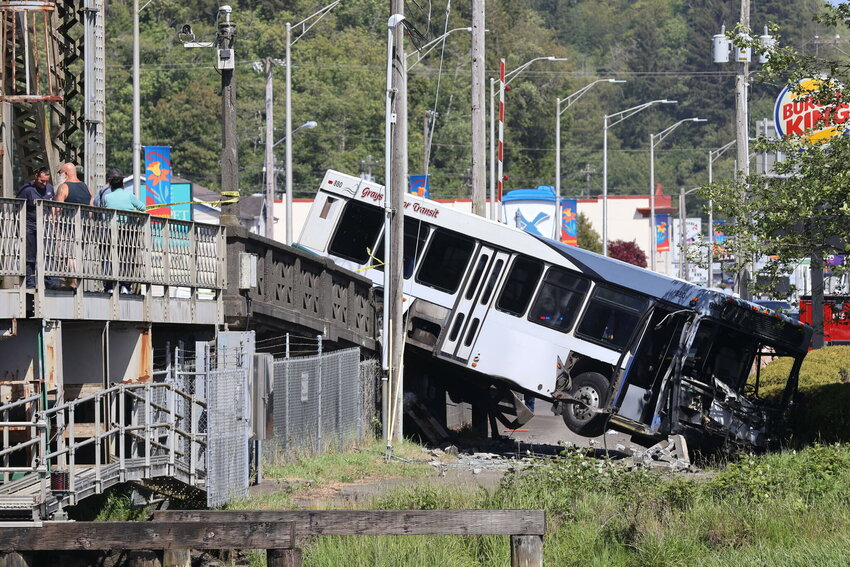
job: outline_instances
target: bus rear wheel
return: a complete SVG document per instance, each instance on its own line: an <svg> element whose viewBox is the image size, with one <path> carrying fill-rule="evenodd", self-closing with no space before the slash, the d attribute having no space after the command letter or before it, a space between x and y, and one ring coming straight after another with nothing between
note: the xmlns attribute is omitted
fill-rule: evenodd
<svg viewBox="0 0 850 567"><path fill-rule="evenodd" d="M572 381L572 387L570 391L570 396L584 403L567 403L562 415L565 424L574 433L587 437L594 437L604 433L606 416L593 410L604 406L607 401L609 386L609 382L602 374L595 372L585 372L575 377Z"/></svg>

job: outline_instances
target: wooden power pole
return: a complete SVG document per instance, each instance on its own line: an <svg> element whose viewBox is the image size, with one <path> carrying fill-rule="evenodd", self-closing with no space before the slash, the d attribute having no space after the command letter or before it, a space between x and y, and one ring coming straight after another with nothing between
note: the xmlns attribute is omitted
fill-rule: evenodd
<svg viewBox="0 0 850 567"><path fill-rule="evenodd" d="M235 60L233 48L236 26L230 19L230 6L221 6L219 17L218 36L219 40L218 51L218 66L221 71L222 105L222 144L220 164L221 172L221 192L239 193L239 180L236 123L236 101ZM226 226L235 226L239 224L238 213L238 198L231 203L226 203L231 199L226 199L221 208L220 223Z"/></svg>
<svg viewBox="0 0 850 567"><path fill-rule="evenodd" d="M485 175L486 168L485 153L485 118L484 114L485 100L485 0L472 0L472 50L471 54L472 64L471 102L472 126L472 213L482 216L486 216L486 198Z"/></svg>

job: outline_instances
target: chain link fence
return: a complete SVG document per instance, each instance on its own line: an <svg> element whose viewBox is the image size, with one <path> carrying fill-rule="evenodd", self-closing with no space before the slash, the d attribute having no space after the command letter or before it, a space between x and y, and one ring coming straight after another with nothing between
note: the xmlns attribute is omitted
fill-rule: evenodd
<svg viewBox="0 0 850 567"><path fill-rule="evenodd" d="M221 506L233 500L246 497L249 482L247 401L246 396L248 391L247 370L240 368L235 369L211 370L207 373L208 410L206 418L208 427L207 450L207 506L212 507Z"/></svg>
<svg viewBox="0 0 850 567"><path fill-rule="evenodd" d="M380 373L380 366L374 359L361 362L359 349L354 348L324 354L279 360L274 362L274 380L273 403L274 436L265 443L264 459L268 465L303 456L341 450L372 435L374 429L376 384Z"/></svg>

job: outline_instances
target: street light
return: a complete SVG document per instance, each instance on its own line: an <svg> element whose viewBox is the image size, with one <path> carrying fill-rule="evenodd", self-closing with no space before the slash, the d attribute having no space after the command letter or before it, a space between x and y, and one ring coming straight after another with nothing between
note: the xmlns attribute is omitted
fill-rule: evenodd
<svg viewBox="0 0 850 567"><path fill-rule="evenodd" d="M553 240L559 240L561 190L560 192L561 174L561 133L560 129L561 125L560 118L563 113L573 104L594 86L600 82L617 83L625 83L625 80L605 79L599 79L592 82L581 89L573 93L562 99L560 98L556 99L556 132L555 136L556 148L555 181L556 194L555 203L555 219L553 231ZM561 108L562 103L566 103L565 108Z"/></svg>
<svg viewBox="0 0 850 567"><path fill-rule="evenodd" d="M449 30L442 35L434 39L422 46L417 50L406 55L408 59L415 55L420 55L414 62L407 65L407 69L409 70L418 63L432 51L437 45L439 43L447 38L451 33L458 31L472 31L472 27L463 27L459 28L456 28Z"/></svg>
<svg viewBox="0 0 850 567"><path fill-rule="evenodd" d="M650 134L650 190L649 194L650 206L650 223L649 221L651 270L656 272L656 235L655 212L655 164L654 151L656 146L668 135L679 126L686 122L705 122L708 120L697 118L689 118L681 120L656 134Z"/></svg>
<svg viewBox="0 0 850 567"><path fill-rule="evenodd" d="M307 121L293 130L292 130L291 134L295 135L294 134L300 130L305 129L312 129L317 127L318 123L315 121ZM272 149L278 145L288 138L284 136L272 144Z"/></svg>
<svg viewBox="0 0 850 567"><path fill-rule="evenodd" d="M608 197L607 166L607 139L608 129L616 125L643 110L657 103L666 104L674 104L678 102L665 99L652 101L609 115L604 115L603 132L603 218L602 222L603 226L603 232L602 237L603 243L603 255L607 256L608 205L607 201ZM609 124L610 118L617 118L617 120Z"/></svg>
<svg viewBox="0 0 850 567"><path fill-rule="evenodd" d="M709 236L708 263L709 269L707 286L711 287L713 283L713 261L714 247L713 212L713 201L710 197L708 204L709 210ZM728 149L738 141L733 140L716 150L709 150L708 171L708 182L710 186L713 182L713 163Z"/></svg>
<svg viewBox="0 0 850 567"><path fill-rule="evenodd" d="M287 21L285 28L286 53L285 58L286 80L285 87L286 91L285 124L285 186L286 190L285 199L285 243L290 246L293 242L292 235L292 169L291 165L292 159L291 145L290 141L292 132L291 115L291 46L307 33L320 20L342 1L336 0L305 18L294 26L302 28L299 36L293 40L291 36L292 25Z"/></svg>
<svg viewBox="0 0 850 567"><path fill-rule="evenodd" d="M686 225L685 196L701 188L695 187L685 191L684 187L681 187L679 198L679 215L680 233L679 244L680 252L679 273L680 279L688 281L688 272L687 255L688 247L686 231Z"/></svg>
<svg viewBox="0 0 850 567"><path fill-rule="evenodd" d="M566 58L559 58L552 56L544 56L532 59L515 69L507 73L505 71L505 59L500 59L499 95L498 166L496 166L496 148L494 139L495 121L494 105L495 91L495 79L491 78L490 83L490 203L490 219L496 219L496 201L498 192L498 199L501 200L503 184L504 131L504 97L508 84L534 62L542 60L553 61L566 61Z"/></svg>
<svg viewBox="0 0 850 567"><path fill-rule="evenodd" d="M270 130L267 128L266 163L265 169L266 173L266 237L272 239L274 238L274 217L273 212L275 197L277 190L277 174L280 170L275 165L277 163L273 156L273 149L288 138L285 136L273 143L270 143ZM301 129L310 129L318 127L317 121L308 121L291 131L293 135ZM291 222L291 215L287 215L287 220Z"/></svg>
<svg viewBox="0 0 850 567"><path fill-rule="evenodd" d="M267 58L263 61L256 61L251 65L257 73L265 73L265 173L266 197L265 236L270 239L274 238L273 224L274 224L273 208L276 186L276 180L273 171L275 163L273 153L273 90L273 67L286 64L281 59Z"/></svg>

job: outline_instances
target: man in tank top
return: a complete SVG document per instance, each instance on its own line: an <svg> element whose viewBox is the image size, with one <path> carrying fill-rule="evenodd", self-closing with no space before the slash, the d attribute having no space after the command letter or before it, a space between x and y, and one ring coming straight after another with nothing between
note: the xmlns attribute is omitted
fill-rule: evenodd
<svg viewBox="0 0 850 567"><path fill-rule="evenodd" d="M61 202L83 205L91 205L92 197L88 186L77 177L77 170L75 164L69 162L63 164L57 172L64 177L64 181L56 187L56 201ZM79 282L78 278L71 278L68 283L72 289L77 289ZM75 261L71 258L71 270L75 271L76 265ZM77 234L77 239L81 236Z"/></svg>
<svg viewBox="0 0 850 567"><path fill-rule="evenodd" d="M59 170L59 174L64 175L64 182L60 184L56 187L56 201L85 205L90 205L92 200L90 191L86 184L77 177L77 172L75 164L69 162L62 165Z"/></svg>

